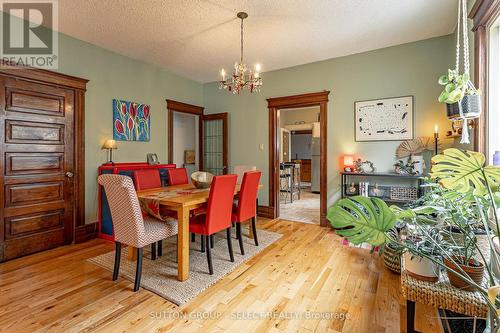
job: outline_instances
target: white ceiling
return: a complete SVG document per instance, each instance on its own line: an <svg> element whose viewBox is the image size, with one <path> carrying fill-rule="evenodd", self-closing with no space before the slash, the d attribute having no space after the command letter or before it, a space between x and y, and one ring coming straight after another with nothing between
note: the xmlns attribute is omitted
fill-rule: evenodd
<svg viewBox="0 0 500 333"><path fill-rule="evenodd" d="M88 42L130 57L154 64L173 72L200 82L216 81L221 66L230 69L239 56L240 23L236 16L237 11L246 11L250 15L245 21L245 60L248 65L261 63L263 72L415 41L448 34L454 30L456 18L456 0L85 0L59 0L59 31Z"/></svg>

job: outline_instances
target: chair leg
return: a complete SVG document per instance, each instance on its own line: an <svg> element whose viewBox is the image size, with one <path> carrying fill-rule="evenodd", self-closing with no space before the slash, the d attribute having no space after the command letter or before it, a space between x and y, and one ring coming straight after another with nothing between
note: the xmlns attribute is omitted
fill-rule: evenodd
<svg viewBox="0 0 500 333"><path fill-rule="evenodd" d="M163 244L162 240L159 240L157 244L158 248L157 253L159 258L160 257L163 255Z"/></svg>
<svg viewBox="0 0 500 333"><path fill-rule="evenodd" d="M252 217L251 225L253 233L255 245L258 246L259 246L258 241L256 225L256 216Z"/></svg>
<svg viewBox="0 0 500 333"><path fill-rule="evenodd" d="M117 280L119 272L121 256L121 243L119 242L115 242L115 257L113 273L112 279L113 281Z"/></svg>
<svg viewBox="0 0 500 333"><path fill-rule="evenodd" d="M137 248L137 263L135 280L134 287L134 292L138 291L140 287L141 278L142 274L142 266L143 252L143 248Z"/></svg>
<svg viewBox="0 0 500 333"><path fill-rule="evenodd" d="M191 233L191 242L195 242L196 240L196 234L195 233Z"/></svg>
<svg viewBox="0 0 500 333"><path fill-rule="evenodd" d="M214 248L214 236L213 234L209 236L210 238L210 247L213 248Z"/></svg>
<svg viewBox="0 0 500 333"><path fill-rule="evenodd" d="M237 223L236 227L238 242L239 240L240 251L243 256L245 254L244 251L243 241L241 227L241 223Z"/></svg>
<svg viewBox="0 0 500 333"><path fill-rule="evenodd" d="M205 252L205 237L204 235L200 235L201 239L201 251L202 253Z"/></svg>
<svg viewBox="0 0 500 333"><path fill-rule="evenodd" d="M230 261L233 262L234 262L234 257L232 245L231 234L231 227L230 227L226 229L227 235L227 241L230 257Z"/></svg>
<svg viewBox="0 0 500 333"><path fill-rule="evenodd" d="M156 260L156 242L155 242L151 244L151 260Z"/></svg>
<svg viewBox="0 0 500 333"><path fill-rule="evenodd" d="M207 258L209 270L209 274L212 275L213 275L213 267L212 262L211 249L209 239L211 237L207 236L206 243L206 248Z"/></svg>

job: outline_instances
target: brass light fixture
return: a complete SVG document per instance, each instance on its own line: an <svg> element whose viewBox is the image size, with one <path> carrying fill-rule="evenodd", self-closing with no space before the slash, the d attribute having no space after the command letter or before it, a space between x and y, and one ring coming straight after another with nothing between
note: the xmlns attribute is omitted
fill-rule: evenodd
<svg viewBox="0 0 500 333"><path fill-rule="evenodd" d="M260 88L262 84L262 79L260 76L260 65L256 63L255 71L249 70L243 60L243 20L247 18L248 14L244 12L239 12L237 16L241 21L241 38L240 61L235 63L232 75L228 78L226 78L226 73L224 69L220 70L221 79L219 82L219 88L227 90L235 94L239 94L242 90L247 89L252 93L260 91Z"/></svg>

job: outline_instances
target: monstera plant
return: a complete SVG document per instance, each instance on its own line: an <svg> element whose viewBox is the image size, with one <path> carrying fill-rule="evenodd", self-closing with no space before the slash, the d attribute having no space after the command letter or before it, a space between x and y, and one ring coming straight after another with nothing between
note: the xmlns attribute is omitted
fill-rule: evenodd
<svg viewBox="0 0 500 333"><path fill-rule="evenodd" d="M440 225L432 225L435 221L432 216L453 208L446 206L422 206L409 209L402 209L394 206L390 207L384 202L376 198L353 197L340 200L329 209L327 217L336 232L355 244L365 243L382 247L388 244L393 244L431 261L441 268L481 293L490 308L488 327L488 332L498 332L500 326L499 322L500 306L496 293L500 291L500 276L496 276L489 266L486 266L488 279L487 285L475 281L462 264L454 255L453 246L448 246L446 241L439 239L434 231ZM470 196L473 203L472 207L477 207L477 216L487 235L489 248L482 249L474 243L475 248L484 259L486 252L491 252L490 264L500 267L499 255L494 249L494 239L498 237L499 221L497 214L497 205L500 200L499 190L500 184L500 168L485 165L485 157L481 153L450 148L432 158L431 178L444 190L448 193L454 192ZM409 229L417 232L419 237L427 244L432 247L432 255L410 242L393 237L391 231L398 221L405 221ZM490 217L484 212L492 211ZM448 223L454 223L451 219Z"/></svg>

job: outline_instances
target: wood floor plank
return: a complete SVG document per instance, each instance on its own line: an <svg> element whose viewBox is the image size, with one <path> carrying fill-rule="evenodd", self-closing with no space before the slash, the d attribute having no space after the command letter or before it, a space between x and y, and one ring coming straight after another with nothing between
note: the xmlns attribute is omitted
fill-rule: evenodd
<svg viewBox="0 0 500 333"><path fill-rule="evenodd" d="M385 268L380 257L365 250L345 247L331 229L314 225L259 218L258 228L281 233L283 237L246 262L187 304L179 307L144 289L134 294L131 282L122 278L112 282L110 272L87 261L87 259L113 250L113 244L97 239L81 244L66 246L0 264L0 332L118 332L325 332L373 332L388 333L405 331L405 305L400 293L399 277ZM443 332L435 309L417 304L416 328L422 332Z"/></svg>

